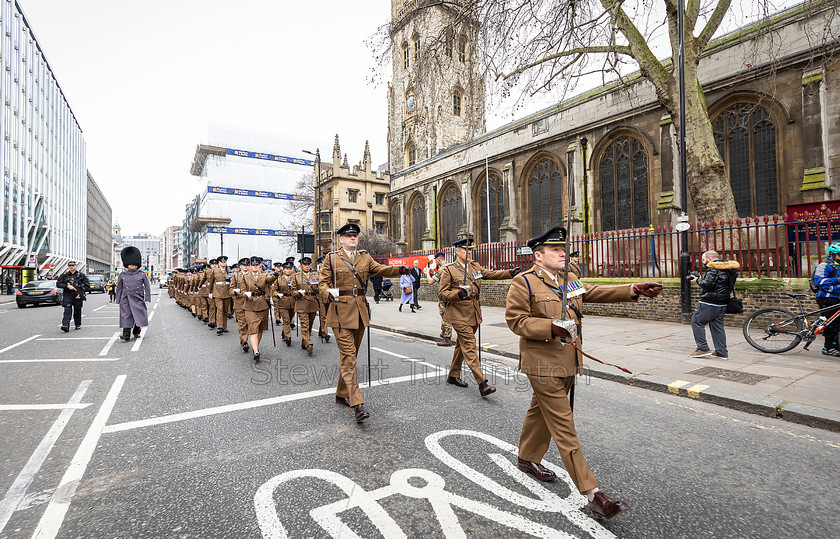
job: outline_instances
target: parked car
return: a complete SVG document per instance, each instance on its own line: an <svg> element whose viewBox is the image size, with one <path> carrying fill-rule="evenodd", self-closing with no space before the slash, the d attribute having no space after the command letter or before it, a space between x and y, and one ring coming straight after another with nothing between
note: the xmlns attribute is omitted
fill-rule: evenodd
<svg viewBox="0 0 840 539"><path fill-rule="evenodd" d="M89 275L88 278L90 285L90 293L97 291L104 293L106 292L106 281L103 275Z"/></svg>
<svg viewBox="0 0 840 539"><path fill-rule="evenodd" d="M16 301L18 308L23 308L30 304L40 304L44 303L51 304L60 305L63 297L63 291L57 287L57 280L37 280L28 282L20 289L16 293Z"/></svg>

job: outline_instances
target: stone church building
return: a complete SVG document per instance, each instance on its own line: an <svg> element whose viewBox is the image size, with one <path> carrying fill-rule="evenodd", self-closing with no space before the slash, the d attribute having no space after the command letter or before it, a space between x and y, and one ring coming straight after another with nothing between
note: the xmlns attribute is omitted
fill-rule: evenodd
<svg viewBox="0 0 840 539"><path fill-rule="evenodd" d="M551 226L564 224L567 179L572 181L573 233L596 232L671 224L681 211L675 129L669 116L658 103L651 84L632 76L629 84L602 87L485 133L484 85L477 68L476 26L452 21L446 8L411 0L392 0L393 79L388 94L388 131L390 186L386 207L389 233L404 251L445 247L461 236L475 236L477 243L525 240ZM739 216L782 214L789 204L834 199L840 187L840 65L836 56L840 22L831 3L813 2L780 13L761 26L747 27L710 43L698 69L719 150L727 166ZM441 43L443 61L433 67L423 64L426 43Z"/></svg>

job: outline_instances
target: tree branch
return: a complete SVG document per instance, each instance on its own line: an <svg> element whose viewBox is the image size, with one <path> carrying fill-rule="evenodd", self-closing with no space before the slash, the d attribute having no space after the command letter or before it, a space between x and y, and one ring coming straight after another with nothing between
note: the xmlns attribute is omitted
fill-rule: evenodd
<svg viewBox="0 0 840 539"><path fill-rule="evenodd" d="M552 54L539 60L520 67L508 73L500 73L495 76L497 81L500 77L504 80L521 73L529 69L556 59L576 55L602 53L612 53L633 56L629 47L620 45L608 45L606 46L598 46L580 47Z"/></svg>
<svg viewBox="0 0 840 539"><path fill-rule="evenodd" d="M731 4L731 0L719 0L714 11L710 17L700 35L695 41L695 45L697 52L698 59L700 54L704 49L711 39L715 32L719 27Z"/></svg>
<svg viewBox="0 0 840 539"><path fill-rule="evenodd" d="M689 34L693 37L693 32L696 25L701 7L701 0L688 0L685 13L685 28Z"/></svg>

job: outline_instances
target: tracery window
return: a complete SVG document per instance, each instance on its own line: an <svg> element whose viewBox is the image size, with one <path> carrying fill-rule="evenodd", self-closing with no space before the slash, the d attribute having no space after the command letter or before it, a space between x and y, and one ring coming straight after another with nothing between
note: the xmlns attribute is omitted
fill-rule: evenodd
<svg viewBox="0 0 840 539"><path fill-rule="evenodd" d="M426 228L426 218L425 200L423 196L416 196L413 201L411 207L411 235L410 239L409 250L417 250L422 249L422 241L423 233Z"/></svg>
<svg viewBox="0 0 840 539"><path fill-rule="evenodd" d="M461 63L465 63L466 59L466 37L462 35L459 37L458 48L458 58Z"/></svg>
<svg viewBox="0 0 840 539"><path fill-rule="evenodd" d="M406 158L407 166L411 166L415 164L416 160L416 147L413 142L409 142L406 148Z"/></svg>
<svg viewBox="0 0 840 539"><path fill-rule="evenodd" d="M441 241L444 246L450 246L457 238L458 233L462 227L464 222L464 213L461 192L459 188L452 186L441 195Z"/></svg>
<svg viewBox="0 0 840 539"><path fill-rule="evenodd" d="M762 106L746 103L737 103L720 113L713 123L715 140L718 149L725 162L739 217L776 214L779 210L777 160L776 129L770 114Z"/></svg>
<svg viewBox="0 0 840 539"><path fill-rule="evenodd" d="M534 166L528 179L528 211L530 215L531 231L531 237L539 235L554 226L562 226L562 175L554 160L547 158L543 158Z"/></svg>
<svg viewBox="0 0 840 539"><path fill-rule="evenodd" d="M399 240L400 236L400 210L398 202L394 202L390 209L390 229L391 239L395 242Z"/></svg>
<svg viewBox="0 0 840 539"><path fill-rule="evenodd" d="M602 212L601 225L603 231L645 227L649 226L648 177L648 161L646 152L640 141L627 135L614 140L605 151L601 159L600 166L601 208Z"/></svg>
<svg viewBox="0 0 840 539"><path fill-rule="evenodd" d="M488 182L483 182L476 199L475 205L480 208L480 218L478 236L480 239L479 243L496 242L500 241L500 235L499 228L506 215L505 195L503 186L503 182L500 176L491 171L489 185L489 214L490 236L488 240Z"/></svg>

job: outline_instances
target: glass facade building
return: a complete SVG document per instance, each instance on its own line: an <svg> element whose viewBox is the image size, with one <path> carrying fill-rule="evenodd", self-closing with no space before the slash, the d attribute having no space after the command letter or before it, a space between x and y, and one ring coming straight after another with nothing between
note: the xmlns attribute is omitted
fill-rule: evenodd
<svg viewBox="0 0 840 539"><path fill-rule="evenodd" d="M0 265L7 271L13 271L17 281L27 281L41 274L63 272L71 259L78 261L80 266L86 263L87 190L86 149L82 131L52 71L18 2L11 0L0 0L0 156L3 179L0 234Z"/></svg>

